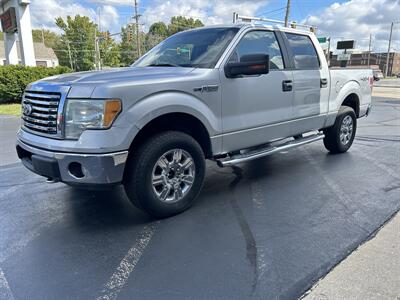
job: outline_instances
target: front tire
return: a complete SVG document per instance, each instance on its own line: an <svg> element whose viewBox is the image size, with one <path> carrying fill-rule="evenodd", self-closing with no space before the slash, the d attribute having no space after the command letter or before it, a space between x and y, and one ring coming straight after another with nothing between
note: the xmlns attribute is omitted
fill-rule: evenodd
<svg viewBox="0 0 400 300"><path fill-rule="evenodd" d="M174 131L168 131L152 136L135 150L130 158L126 167L126 179L124 184L125 190L131 202L137 207L145 211L156 218L165 218L182 212L192 206L201 189L203 183L205 172L205 158L202 149L196 140L189 135L182 132Z"/></svg>
<svg viewBox="0 0 400 300"><path fill-rule="evenodd" d="M343 153L347 151L351 146L353 142L356 133L357 123L356 115L354 111L351 107L346 106L342 106L339 110L338 115L333 126L324 130L325 137L323 141L326 148L330 153Z"/></svg>

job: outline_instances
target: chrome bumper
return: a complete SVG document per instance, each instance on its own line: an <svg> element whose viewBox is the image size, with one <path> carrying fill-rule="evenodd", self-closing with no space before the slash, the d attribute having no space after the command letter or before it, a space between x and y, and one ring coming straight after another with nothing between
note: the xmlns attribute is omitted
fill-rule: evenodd
<svg viewBox="0 0 400 300"><path fill-rule="evenodd" d="M122 182L125 165L128 155L128 151L123 151L104 154L90 154L74 153L54 152L30 146L18 139L16 147L18 155L24 165L33 172L51 179L55 181L59 181L73 185L97 185L116 184Z"/></svg>

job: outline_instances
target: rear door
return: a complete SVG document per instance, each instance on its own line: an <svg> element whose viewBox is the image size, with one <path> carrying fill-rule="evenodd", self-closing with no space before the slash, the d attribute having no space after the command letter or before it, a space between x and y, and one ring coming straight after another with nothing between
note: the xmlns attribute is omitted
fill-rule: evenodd
<svg viewBox="0 0 400 300"><path fill-rule="evenodd" d="M320 61L318 53L310 36L302 34L292 33L285 32L284 36L286 36L287 45L289 54L292 60L293 68L294 101L293 104L293 115L294 119L306 118L316 116L327 113L329 94L329 71L327 66L323 65L324 61ZM323 54L321 49L321 54Z"/></svg>
<svg viewBox="0 0 400 300"><path fill-rule="evenodd" d="M285 58L281 39L274 31L261 29L252 29L243 33L231 52L220 68L222 100L223 146L223 150L227 152L261 144L271 140L287 136L289 127L277 125L292 118L292 108L293 94L291 85L293 72L285 67ZM235 78L226 78L223 66L230 62L237 62L246 54L268 54L270 58L270 70L269 74L246 76L242 76ZM287 87L283 88L286 82Z"/></svg>

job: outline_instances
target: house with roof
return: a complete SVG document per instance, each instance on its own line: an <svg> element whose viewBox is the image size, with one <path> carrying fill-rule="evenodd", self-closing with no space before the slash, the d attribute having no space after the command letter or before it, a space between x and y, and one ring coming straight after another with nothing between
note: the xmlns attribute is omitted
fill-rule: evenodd
<svg viewBox="0 0 400 300"><path fill-rule="evenodd" d="M53 49L45 46L45 44L41 43L33 43L34 52L34 56L36 64L36 66L49 67L55 67L59 65L59 62L57 57ZM4 43L0 41L0 65L6 65L6 58L5 54ZM20 45L18 41L17 44L18 61L21 65L21 56Z"/></svg>

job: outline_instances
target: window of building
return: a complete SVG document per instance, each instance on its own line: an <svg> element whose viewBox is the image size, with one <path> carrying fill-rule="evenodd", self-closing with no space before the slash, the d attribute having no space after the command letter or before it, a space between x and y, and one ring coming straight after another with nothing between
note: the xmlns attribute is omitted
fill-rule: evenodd
<svg viewBox="0 0 400 300"><path fill-rule="evenodd" d="M295 68L298 69L319 69L320 65L318 56L315 48L311 40L308 36L304 35L294 34L290 33L286 33L287 38L294 58Z"/></svg>
<svg viewBox="0 0 400 300"><path fill-rule="evenodd" d="M273 70L284 69L284 64L280 47L275 35L272 31L259 30L249 32L241 39L236 48L230 57L229 62L240 62L241 57L245 55L254 54L264 54L269 55L270 61L270 69Z"/></svg>
<svg viewBox="0 0 400 300"><path fill-rule="evenodd" d="M36 66L41 67L47 67L47 61L38 61L40 60L36 61Z"/></svg>

